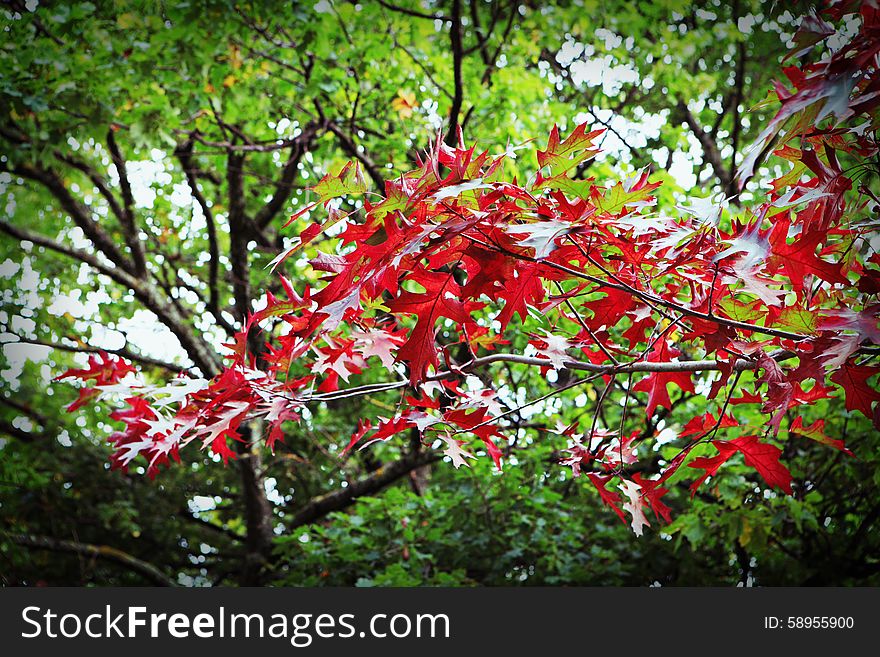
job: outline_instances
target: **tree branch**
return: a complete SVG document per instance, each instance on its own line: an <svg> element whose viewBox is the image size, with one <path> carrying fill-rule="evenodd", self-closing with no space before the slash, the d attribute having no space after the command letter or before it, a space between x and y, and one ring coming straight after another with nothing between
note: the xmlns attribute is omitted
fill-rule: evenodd
<svg viewBox="0 0 880 657"><path fill-rule="evenodd" d="M184 373L193 376L186 367L138 354L125 347L114 349L99 348L89 345L70 345L42 340L23 338L17 335L19 343L41 346L73 353L98 353L103 352L116 355L140 364L161 368L176 373ZM4 344L13 345L17 342L8 342Z"/></svg>
<svg viewBox="0 0 880 657"><path fill-rule="evenodd" d="M154 565L142 560L119 549L104 545L96 545L41 536L24 534L7 534L6 537L14 543L21 546L36 549L72 553L96 559L104 559L118 564L133 572L137 573L155 585L171 587L176 586L175 582Z"/></svg>
<svg viewBox="0 0 880 657"><path fill-rule="evenodd" d="M395 40L395 45L412 59L412 60L422 71L431 83L441 91L451 101L453 100L453 96L444 86L439 83L428 68L405 46Z"/></svg>
<svg viewBox="0 0 880 657"><path fill-rule="evenodd" d="M692 372L719 371L728 367L728 363L711 360L677 361L660 362L652 361L637 361L615 365L602 365L570 359L566 359L561 362L564 369L589 372L596 374L624 374L638 372ZM465 372L496 362L507 362L552 369L555 365L550 359L506 353L496 353L490 355L474 359L460 366L456 371L443 370L425 378L429 381L436 381L457 376ZM320 393L299 401L312 402L327 402L397 389L411 385L408 380L368 384L326 393ZM733 371L753 370L757 368L757 363L744 359L737 359L733 366ZM780 352L775 356L775 360L783 360L793 356L787 352Z"/></svg>
<svg viewBox="0 0 880 657"><path fill-rule="evenodd" d="M484 66L489 67L492 62L486 46L495 26L498 16L500 12L497 5L493 9L490 24L484 35L479 15L479 0L469 0L470 15L475 35L477 39L477 43L464 51L466 55L478 50L482 59Z"/></svg>
<svg viewBox="0 0 880 657"><path fill-rule="evenodd" d="M32 408L28 405L10 398L0 396L0 403L20 412L35 420L44 426L48 425L50 423L50 419Z"/></svg>
<svg viewBox="0 0 880 657"><path fill-rule="evenodd" d="M123 210L118 201L101 175L95 169L85 162L60 151L55 150L54 156L59 160L80 171L89 178L91 182L107 202L112 213L121 221L123 221Z"/></svg>
<svg viewBox="0 0 880 657"><path fill-rule="evenodd" d="M327 127L339 140L343 150L349 157L354 157L363 164L364 168L380 192L384 192L385 186L385 179L382 175L381 168L370 158L368 154L358 148L352 137L342 129L339 125L331 121L327 123Z"/></svg>
<svg viewBox="0 0 880 657"><path fill-rule="evenodd" d="M687 106L683 101L678 101L677 108L681 113L685 122L693 133L700 143L704 152L706 158L713 168L715 174L719 179L723 188L726 190L731 184L731 174L725 166L722 157L715 141L699 124L694 116Z"/></svg>
<svg viewBox="0 0 880 657"><path fill-rule="evenodd" d="M236 442L236 449L242 457L237 460L241 478L241 492L245 508L246 532L246 558L241 573L241 584L253 585L261 583L263 567L271 551L272 526L272 511L264 491L259 452L256 446L255 422L251 422L244 430L243 441ZM227 187L229 211L230 241L230 255L235 306L242 327L245 327L251 307L246 223L242 169L244 154L230 151L227 156ZM252 330L246 337L248 348L259 364L263 346L256 331Z"/></svg>
<svg viewBox="0 0 880 657"><path fill-rule="evenodd" d="M235 542L242 542L246 539L232 530L222 526L215 524L208 520L200 517L195 516L191 513L187 511L181 511L176 515L180 518L189 522L198 527L209 530Z"/></svg>
<svg viewBox="0 0 880 657"><path fill-rule="evenodd" d="M115 126L111 126L107 134L107 143L111 157L119 178L123 201L123 210L120 218L126 243L129 247L134 264L134 274L141 279L146 275L146 262L143 247L139 237L134 214L134 200L125 162L115 138Z"/></svg>
<svg viewBox="0 0 880 657"><path fill-rule="evenodd" d="M219 249L216 225L212 211L199 187L192 161L192 154L193 140L191 139L174 150L183 170L192 195L199 205L205 218L209 244L208 281L209 298L206 305L217 322L230 334L235 332L230 323L225 320L220 309L219 288Z"/></svg>
<svg viewBox="0 0 880 657"><path fill-rule="evenodd" d="M426 19L448 21L453 19L439 13L434 14L430 14L403 7L398 6L384 0L376 0L380 5L392 11L413 17Z"/></svg>
<svg viewBox="0 0 880 657"><path fill-rule="evenodd" d="M202 372L206 376L210 377L220 371L219 362L217 356L203 339L195 335L179 312L150 284L117 267L107 264L91 253L63 245L45 236L22 229L7 222L0 222L0 231L24 241L29 241L35 244L63 254L89 265L126 288L131 289L148 310L152 311L175 335L190 358Z"/></svg>
<svg viewBox="0 0 880 657"><path fill-rule="evenodd" d="M265 153L283 150L292 147L298 138L292 138L262 142L253 142L242 144L225 141L220 142L207 139L202 134L195 130L189 130L175 129L174 132L188 139L192 139L197 142L205 146L224 152L251 153L249 152Z"/></svg>
<svg viewBox="0 0 880 657"><path fill-rule="evenodd" d="M500 54L513 26L515 18L518 14L518 3L514 1L510 1L510 11L507 24L499 42L494 52L490 58L490 61L485 70L482 79L483 84L489 84L493 73L496 67L496 63Z"/></svg>
<svg viewBox="0 0 880 657"><path fill-rule="evenodd" d="M63 47L65 44L62 40L50 32L40 20L37 16L37 12L28 10L26 3L13 0L8 4L16 10L21 15L30 17L31 24L37 34L41 34L52 40L56 44Z"/></svg>
<svg viewBox="0 0 880 657"><path fill-rule="evenodd" d="M74 222L99 251L120 268L130 273L134 271L133 265L122 253L117 247L115 241L99 227L97 223L91 219L89 210L73 197L58 174L52 170L37 168L27 164L19 164L10 171L16 174L42 184L58 201L63 209L69 214ZM0 170L7 168L5 163L0 165Z"/></svg>
<svg viewBox="0 0 880 657"><path fill-rule="evenodd" d="M453 66L454 92L449 114L448 127L446 138L447 145L452 146L456 145L458 141L459 116L461 111L463 100L463 87L462 70L463 52L461 32L461 0L452 0L452 11L450 33L450 44L452 52Z"/></svg>
<svg viewBox="0 0 880 657"><path fill-rule="evenodd" d="M410 472L418 468L440 460L441 456L434 452L419 452L405 456L390 464L381 467L371 475L363 479L353 482L346 487L312 500L295 514L288 528L293 529L314 522L332 512L344 509L356 502L357 498L374 494Z"/></svg>
<svg viewBox="0 0 880 657"><path fill-rule="evenodd" d="M32 442L36 440L45 441L48 437L43 433L34 433L25 431L14 426L10 423L0 420L0 433L5 434L26 443Z"/></svg>
<svg viewBox="0 0 880 657"><path fill-rule="evenodd" d="M227 158L227 188L229 212L230 244L230 256L235 306L239 321L244 325L250 312L250 292L247 241L245 225L245 211L242 169L244 156L238 153L230 152Z"/></svg>
<svg viewBox="0 0 880 657"><path fill-rule="evenodd" d="M41 234L32 232L2 220L0 224L0 230L22 241L29 241L36 245L44 247L59 253L63 254L87 264L124 286L130 286L134 281L133 277L126 271L114 265L115 263L104 263L93 253L67 246Z"/></svg>
<svg viewBox="0 0 880 657"><path fill-rule="evenodd" d="M302 158L311 146L317 134L319 126L316 122L310 122L304 127L291 146L289 157L282 170L280 178L276 184L272 198L259 210L254 218L254 222L260 229L264 229L278 214L289 199L298 170L298 166Z"/></svg>

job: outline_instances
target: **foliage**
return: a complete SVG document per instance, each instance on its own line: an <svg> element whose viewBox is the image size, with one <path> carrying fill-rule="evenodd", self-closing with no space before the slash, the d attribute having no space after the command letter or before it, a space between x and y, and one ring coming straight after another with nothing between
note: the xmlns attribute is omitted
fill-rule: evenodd
<svg viewBox="0 0 880 657"><path fill-rule="evenodd" d="M506 176L507 157L466 147L460 130L455 148L437 140L420 159L418 168L386 183L384 196L364 198L363 212L331 210L328 224L309 226L275 264L345 220L335 253L318 251L310 265L326 274L320 287L298 294L283 277L286 301L269 294L266 307L250 317L231 345L231 363L212 380L180 378L167 386L115 385L129 369L108 374L106 361L62 376L95 382L69 410L79 407L87 395L123 394L130 409L110 415L127 429L111 436L116 464L124 467L143 454L153 472L192 440L227 460L242 421L261 417L269 426L267 446L283 438L283 423L299 420L309 404L409 387L392 418L364 419L344 451L414 431L425 447L439 442L455 467L466 466L476 438L500 470L506 444L521 438L522 410L566 390L604 379L591 420L544 431L570 439L565 460L577 477L586 469L605 502L641 536L649 512L669 522L668 508L661 499L687 466L704 472L691 486L693 491L737 453L771 486L792 494L792 477L774 443L786 411L794 410L801 434L804 408L832 395L826 379L842 387L847 407L871 418L880 395L869 382L880 370L861 361L862 349L880 334L879 312L861 279L870 276L872 222L853 218L868 194L846 199L854 181L842 171L839 155L876 155L876 55L880 50L876 10L865 6L860 33L820 64L786 71L799 88L793 93L777 90L783 105L742 165L750 176L755 154L786 124L791 124L775 153L804 170L798 180L786 173L773 181L768 197L723 221L721 208L671 218L653 210L656 200L647 171L607 185L572 175L599 152L594 143L603 132L580 124L564 140L555 126L525 186ZM720 372L705 395L717 408L682 421L680 451L662 463L656 479L638 451L651 455L654 437L640 428L661 408L673 410L668 386L696 395L693 373ZM524 404L504 395L503 361L547 371L592 372ZM349 164L311 188L320 199L290 218L368 189L358 164ZM279 316L287 329L255 355L247 349L262 321ZM407 380L344 386L377 363L392 373L406 372ZM727 411L730 404L759 404L767 420L749 426ZM502 350L515 333L526 338L534 357ZM627 415L632 393L647 393L644 408ZM610 423L600 413L605 402L623 409ZM706 443L718 454L687 459ZM836 33L826 23L813 41ZM847 81L841 102L836 74ZM764 321L738 320L749 311ZM813 424L821 442L835 444ZM523 323L510 332L515 314Z"/></svg>
<svg viewBox="0 0 880 657"><path fill-rule="evenodd" d="M293 4L267 9L260 4L167 3L141 11L82 3L8 8L1 84L5 252L3 430L4 534L0 541L8 581L131 583L149 575L148 560L179 583L438 584L856 583L876 580L877 434L875 430L876 256L876 12L869 3L835 2L805 19L751 2L571 4L442 2ZM64 554L103 544L118 546L133 559L85 561ZM66 379L86 379L77 393L49 381L66 370ZM175 457L184 462L151 481L140 478ZM782 84L772 63L785 56L793 43ZM471 148L461 135L476 136L487 152ZM102 462L109 440L116 472Z"/></svg>

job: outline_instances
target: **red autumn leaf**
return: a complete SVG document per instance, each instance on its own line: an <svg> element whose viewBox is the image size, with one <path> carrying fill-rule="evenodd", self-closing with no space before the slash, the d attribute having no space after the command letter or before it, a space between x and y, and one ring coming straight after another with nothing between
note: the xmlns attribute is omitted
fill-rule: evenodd
<svg viewBox="0 0 880 657"><path fill-rule="evenodd" d="M637 305L632 293L612 288L603 289L604 297L584 304L583 307L591 312L593 316L585 321L592 331L596 331L604 327L609 329L614 327L625 314Z"/></svg>
<svg viewBox="0 0 880 657"><path fill-rule="evenodd" d="M619 516L622 521L626 524L626 516L619 506L621 500L620 496L617 492L608 490L606 487L607 483L614 477L606 476L591 473L587 475L593 484L598 492L604 504L608 506Z"/></svg>
<svg viewBox="0 0 880 657"><path fill-rule="evenodd" d="M758 436L746 436L730 441L744 456L746 464L755 468L769 485L778 487L788 494L791 494L791 474L786 467L779 462L779 458L782 453L780 449L772 445L760 442Z"/></svg>
<svg viewBox="0 0 880 657"><path fill-rule="evenodd" d="M644 479L640 473L635 473L632 478L641 488L643 496L654 513L657 518L663 518L667 523L671 522L671 509L660 499L670 490L659 486L659 481Z"/></svg>
<svg viewBox="0 0 880 657"><path fill-rule="evenodd" d="M311 190L319 195L321 203L325 203L335 198L349 194L360 194L366 192L369 187L358 162L350 163L343 167L338 174L327 173Z"/></svg>
<svg viewBox="0 0 880 657"><path fill-rule="evenodd" d="M128 374L136 371L134 367L122 359L110 355L102 351L97 354L89 355L86 368L73 368L69 369L54 379L56 381L73 378L83 381L93 382L94 386L103 386L116 384ZM80 389L78 398L66 408L69 413L82 407L91 399L98 395L99 391L94 387L85 386Z"/></svg>
<svg viewBox="0 0 880 657"><path fill-rule="evenodd" d="M847 284L847 279L841 272L841 265L829 262L818 257L815 252L819 244L824 242L827 235L824 231L814 231L796 236L789 245L787 239L792 226L789 222L780 220L775 225L769 236L772 252L770 260L771 266L782 268L786 273L796 291L801 291L807 275L814 275L830 283L837 284Z"/></svg>
<svg viewBox="0 0 880 657"><path fill-rule="evenodd" d="M845 393L845 403L847 410L858 410L869 418L873 418L872 404L880 399L880 393L868 384L868 380L880 372L880 367L854 365L851 361L846 361L842 367L832 374L831 380L841 386Z"/></svg>
<svg viewBox="0 0 880 657"><path fill-rule="evenodd" d="M770 486L778 487L788 494L791 494L791 475L787 468L778 461L782 450L772 445L760 442L758 436L745 436L733 440L725 441L713 441L712 445L718 449L719 453L716 457L699 457L687 465L692 468L704 470L704 474L692 484L691 489L693 493L710 476L714 476L720 467L739 451L743 454L746 465L753 467Z"/></svg>
<svg viewBox="0 0 880 657"><path fill-rule="evenodd" d="M464 305L459 298L461 291L452 274L444 272L422 272L415 280L425 288L425 293L404 292L388 306L391 311L398 314L411 314L416 316L417 320L416 326L412 329L405 343L398 351L398 359L407 363L410 368L410 380L414 383L424 379L429 366L438 364L438 349L434 338L435 324L443 316L459 323L469 322L469 318Z"/></svg>
<svg viewBox="0 0 880 657"><path fill-rule="evenodd" d="M648 417L652 416L657 406L662 406L668 409L672 405L667 389L667 384L674 384L685 392L695 393L690 373L677 371L670 367L670 371L661 371L655 372L642 379L632 387L635 392L647 392L649 396L646 411ZM665 339L661 339L649 355L647 361L655 363L671 363L673 359L681 354L678 350L670 346Z"/></svg>
<svg viewBox="0 0 880 657"><path fill-rule="evenodd" d="M602 134L603 130L596 130L587 132L587 124L585 123L577 126L565 140L561 141L558 128L555 124L550 134L546 150L537 152L538 168L549 167L552 176L566 174L579 164L593 157L598 153L598 149L594 147L593 140Z"/></svg>
<svg viewBox="0 0 880 657"><path fill-rule="evenodd" d="M527 305L535 305L541 302L546 294L539 272L538 265L534 263L521 263L515 270L514 278L507 278L503 289L498 295L505 303L498 317L502 331L507 327L514 313L519 314L521 321L525 321L529 315Z"/></svg>
<svg viewBox="0 0 880 657"><path fill-rule="evenodd" d="M481 406L475 412L467 408L453 410L444 414L444 421L458 427L462 431L471 432L482 440L487 451L499 472L502 468L502 461L503 454L491 437L501 435L496 425L487 416L488 410L487 406Z"/></svg>
<svg viewBox="0 0 880 657"><path fill-rule="evenodd" d="M704 474L694 481L691 486L692 495L694 495L701 484L710 476L715 476L719 468L737 451L735 447L728 446L723 442L712 442L719 450L719 455L712 457L698 457L688 464L688 467L704 470Z"/></svg>
<svg viewBox="0 0 880 657"><path fill-rule="evenodd" d="M682 429L679 435L681 437L704 434L713 430L717 426L719 430L725 428L735 427L739 424L733 417L728 414L723 415L720 422L711 412L707 413L691 419Z"/></svg>
<svg viewBox="0 0 880 657"><path fill-rule="evenodd" d="M352 449L364 436L367 432L371 430L372 426L369 420L360 420L358 424L357 429L352 435L348 444L342 451L343 455Z"/></svg>
<svg viewBox="0 0 880 657"><path fill-rule="evenodd" d="M844 440L831 438L824 433L825 420L821 419L817 419L814 423L807 427L803 426L803 418L797 417L792 423L789 429L791 434L799 435L832 447L853 456L853 454L845 445Z"/></svg>

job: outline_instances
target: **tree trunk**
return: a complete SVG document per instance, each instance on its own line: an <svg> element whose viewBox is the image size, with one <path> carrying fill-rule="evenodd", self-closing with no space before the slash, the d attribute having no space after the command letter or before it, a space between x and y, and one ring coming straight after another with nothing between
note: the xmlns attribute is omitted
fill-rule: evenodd
<svg viewBox="0 0 880 657"><path fill-rule="evenodd" d="M245 555L239 577L239 583L243 586L260 586L264 580L264 567L270 555L273 535L272 526L272 508L266 496L263 481L261 459L258 443L253 439L259 434L259 426L252 422L243 432L244 442L237 443L240 456L239 465L241 476L241 493L244 504L246 526Z"/></svg>

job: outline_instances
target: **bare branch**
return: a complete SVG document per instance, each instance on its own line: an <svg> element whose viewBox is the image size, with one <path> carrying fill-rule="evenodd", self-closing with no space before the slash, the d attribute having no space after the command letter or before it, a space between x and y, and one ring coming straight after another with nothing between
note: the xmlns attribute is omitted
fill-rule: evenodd
<svg viewBox="0 0 880 657"><path fill-rule="evenodd" d="M730 186L732 177L730 172L725 166L720 152L714 138L707 133L697 121L693 114L683 101L678 101L677 108L681 113L685 122L693 133L701 145L707 160L713 168L715 174L719 179L723 188L727 189Z"/></svg>
<svg viewBox="0 0 880 657"><path fill-rule="evenodd" d="M219 298L219 247L215 220L212 211L199 187L192 161L192 151L193 141L191 139L177 148L175 152L181 164L192 195L199 205L205 218L209 243L208 282L209 298L206 305L218 323L229 333L234 333L234 328L225 319L222 315Z"/></svg>
<svg viewBox="0 0 880 657"><path fill-rule="evenodd" d="M254 223L261 229L265 228L276 217L290 197L301 159L310 148L318 132L319 127L316 122L311 122L304 126L300 134L294 139L288 159L283 168L282 173L275 187L272 198L258 211L254 218Z"/></svg>
<svg viewBox="0 0 880 657"><path fill-rule="evenodd" d="M498 4L493 9L490 23L484 35L482 28L479 13L479 0L469 0L470 17L477 40L476 44L466 49L463 54L467 55L479 49L481 58L486 68L492 63L489 52L486 47L493 31L499 15Z"/></svg>
<svg viewBox="0 0 880 657"><path fill-rule="evenodd" d="M104 545L96 545L41 536L25 534L6 534L5 536L15 544L25 547L43 550L72 553L97 559L104 559L119 564L127 569L140 575L155 585L172 587L176 586L175 582L154 565L116 548Z"/></svg>
<svg viewBox="0 0 880 657"><path fill-rule="evenodd" d="M463 51L461 29L461 0L452 0L452 12L450 32L450 44L452 52L453 64L454 93L450 109L446 139L447 145L454 146L458 139L459 118L463 101L463 82L462 73Z"/></svg>
<svg viewBox="0 0 880 657"><path fill-rule="evenodd" d="M231 151L240 153L259 152L263 153L272 152L288 149L296 142L297 138L280 139L262 142L254 142L242 144L225 141L221 142L210 140L197 131L193 130L189 130L175 129L174 132L188 139L192 139L199 143L222 152L227 152Z"/></svg>
<svg viewBox="0 0 880 657"><path fill-rule="evenodd" d="M115 138L115 126L111 126L107 134L107 140L108 148L119 178L124 206L120 218L126 243L129 247L134 264L134 274L142 279L146 273L146 264L143 246L139 238L134 216L134 200L130 182L127 172L126 164Z"/></svg>
<svg viewBox="0 0 880 657"><path fill-rule="evenodd" d="M130 273L134 271L134 267L127 257L118 249L114 240L91 218L89 210L73 197L61 178L56 172L22 163L15 166L11 172L41 184L54 196L61 206L71 217L74 222L99 251L120 268ZM7 168L5 163L0 165L0 170Z"/></svg>
<svg viewBox="0 0 880 657"><path fill-rule="evenodd" d="M396 481L413 470L440 460L441 456L434 452L424 452L420 451L406 456L382 467L373 474L360 480L353 482L348 486L312 500L296 513L289 525L290 530L316 521L330 513L344 509L356 502L357 498L374 494Z"/></svg>
<svg viewBox="0 0 880 657"><path fill-rule="evenodd" d="M44 441L49 437L44 433L37 433L25 431L5 421L0 421L0 433L4 434L26 443L30 443L36 441Z"/></svg>
<svg viewBox="0 0 880 657"><path fill-rule="evenodd" d="M216 524L204 518L198 517L187 511L182 511L177 514L178 517L191 523L198 527L206 529L233 541L238 542L244 541L245 537L228 528Z"/></svg>
<svg viewBox="0 0 880 657"><path fill-rule="evenodd" d="M241 18L243 23L248 27L259 34L266 41L276 47L281 48L295 48L297 44L288 38L288 43L279 42L269 33L268 29L257 24L254 20L250 19L238 5L234 7L236 12Z"/></svg>
<svg viewBox="0 0 880 657"><path fill-rule="evenodd" d="M176 373L183 373L193 376L186 367L164 361L139 354L126 347L115 349L100 348L89 345L70 345L42 340L23 338L17 335L19 343L41 346L73 353L98 353L103 352L116 355L140 364L161 368ZM17 342L10 342L5 344L13 345Z"/></svg>
<svg viewBox="0 0 880 657"><path fill-rule="evenodd" d="M0 224L0 230L22 241L29 241L36 245L41 246L65 255L85 263L122 285L129 286L135 280L128 272L110 263L104 262L92 253L65 245L41 234L32 232L3 220Z"/></svg>
<svg viewBox="0 0 880 657"><path fill-rule="evenodd" d="M694 372L719 371L728 367L728 363L710 360L678 361L661 362L647 361L638 361L616 365L601 365L566 358L561 364L564 369L589 372L602 375L609 374L617 374L663 372ZM555 364L550 359L506 353L498 353L474 359L458 368L457 371L443 370L425 378L429 382L460 376L461 372L467 372L495 362L508 362L544 368L553 368ZM377 393L410 386L408 379L383 383L373 383L316 395L301 401L310 402L325 402ZM754 362L743 359L737 359L732 366L735 371L754 370L758 366ZM780 352L774 359L783 360L792 356L787 352Z"/></svg>
<svg viewBox="0 0 880 657"><path fill-rule="evenodd" d="M126 271L103 262L92 253L66 246L47 237L18 227L6 222L0 222L0 230L20 240L27 241L65 255L89 265L126 288L132 290L137 298L165 324L175 335L190 358L206 376L214 376L220 369L217 355L202 338L196 335L176 309L149 283L132 275Z"/></svg>
<svg viewBox="0 0 880 657"><path fill-rule="evenodd" d="M449 17L443 15L439 13L431 14L421 12L408 8L398 6L384 0L376 0L380 5L392 11L413 17L421 18L431 20L438 20L447 21L454 20Z"/></svg>
<svg viewBox="0 0 880 657"><path fill-rule="evenodd" d="M115 196L110 189L103 177L91 166L85 162L60 151L55 151L54 156L59 160L75 168L85 174L101 195L106 200L111 211L121 222L123 219L123 210Z"/></svg>
<svg viewBox="0 0 880 657"><path fill-rule="evenodd" d="M640 164L651 162L651 157L647 156L638 148L630 144L618 130L616 130L610 121L603 121L596 113L591 110L590 113L594 120L606 128L620 140L623 144L632 154Z"/></svg>
<svg viewBox="0 0 880 657"><path fill-rule="evenodd" d="M0 396L0 403L16 410L35 420L44 426L50 424L51 420L46 416L35 410L29 405L7 397Z"/></svg>
<svg viewBox="0 0 880 657"><path fill-rule="evenodd" d="M496 63L500 55L504 45L508 38L513 26L515 19L518 14L518 3L514 1L510 1L510 11L504 32L494 52L490 58L490 61L485 70L482 79L483 84L490 84L492 75L496 67Z"/></svg>

